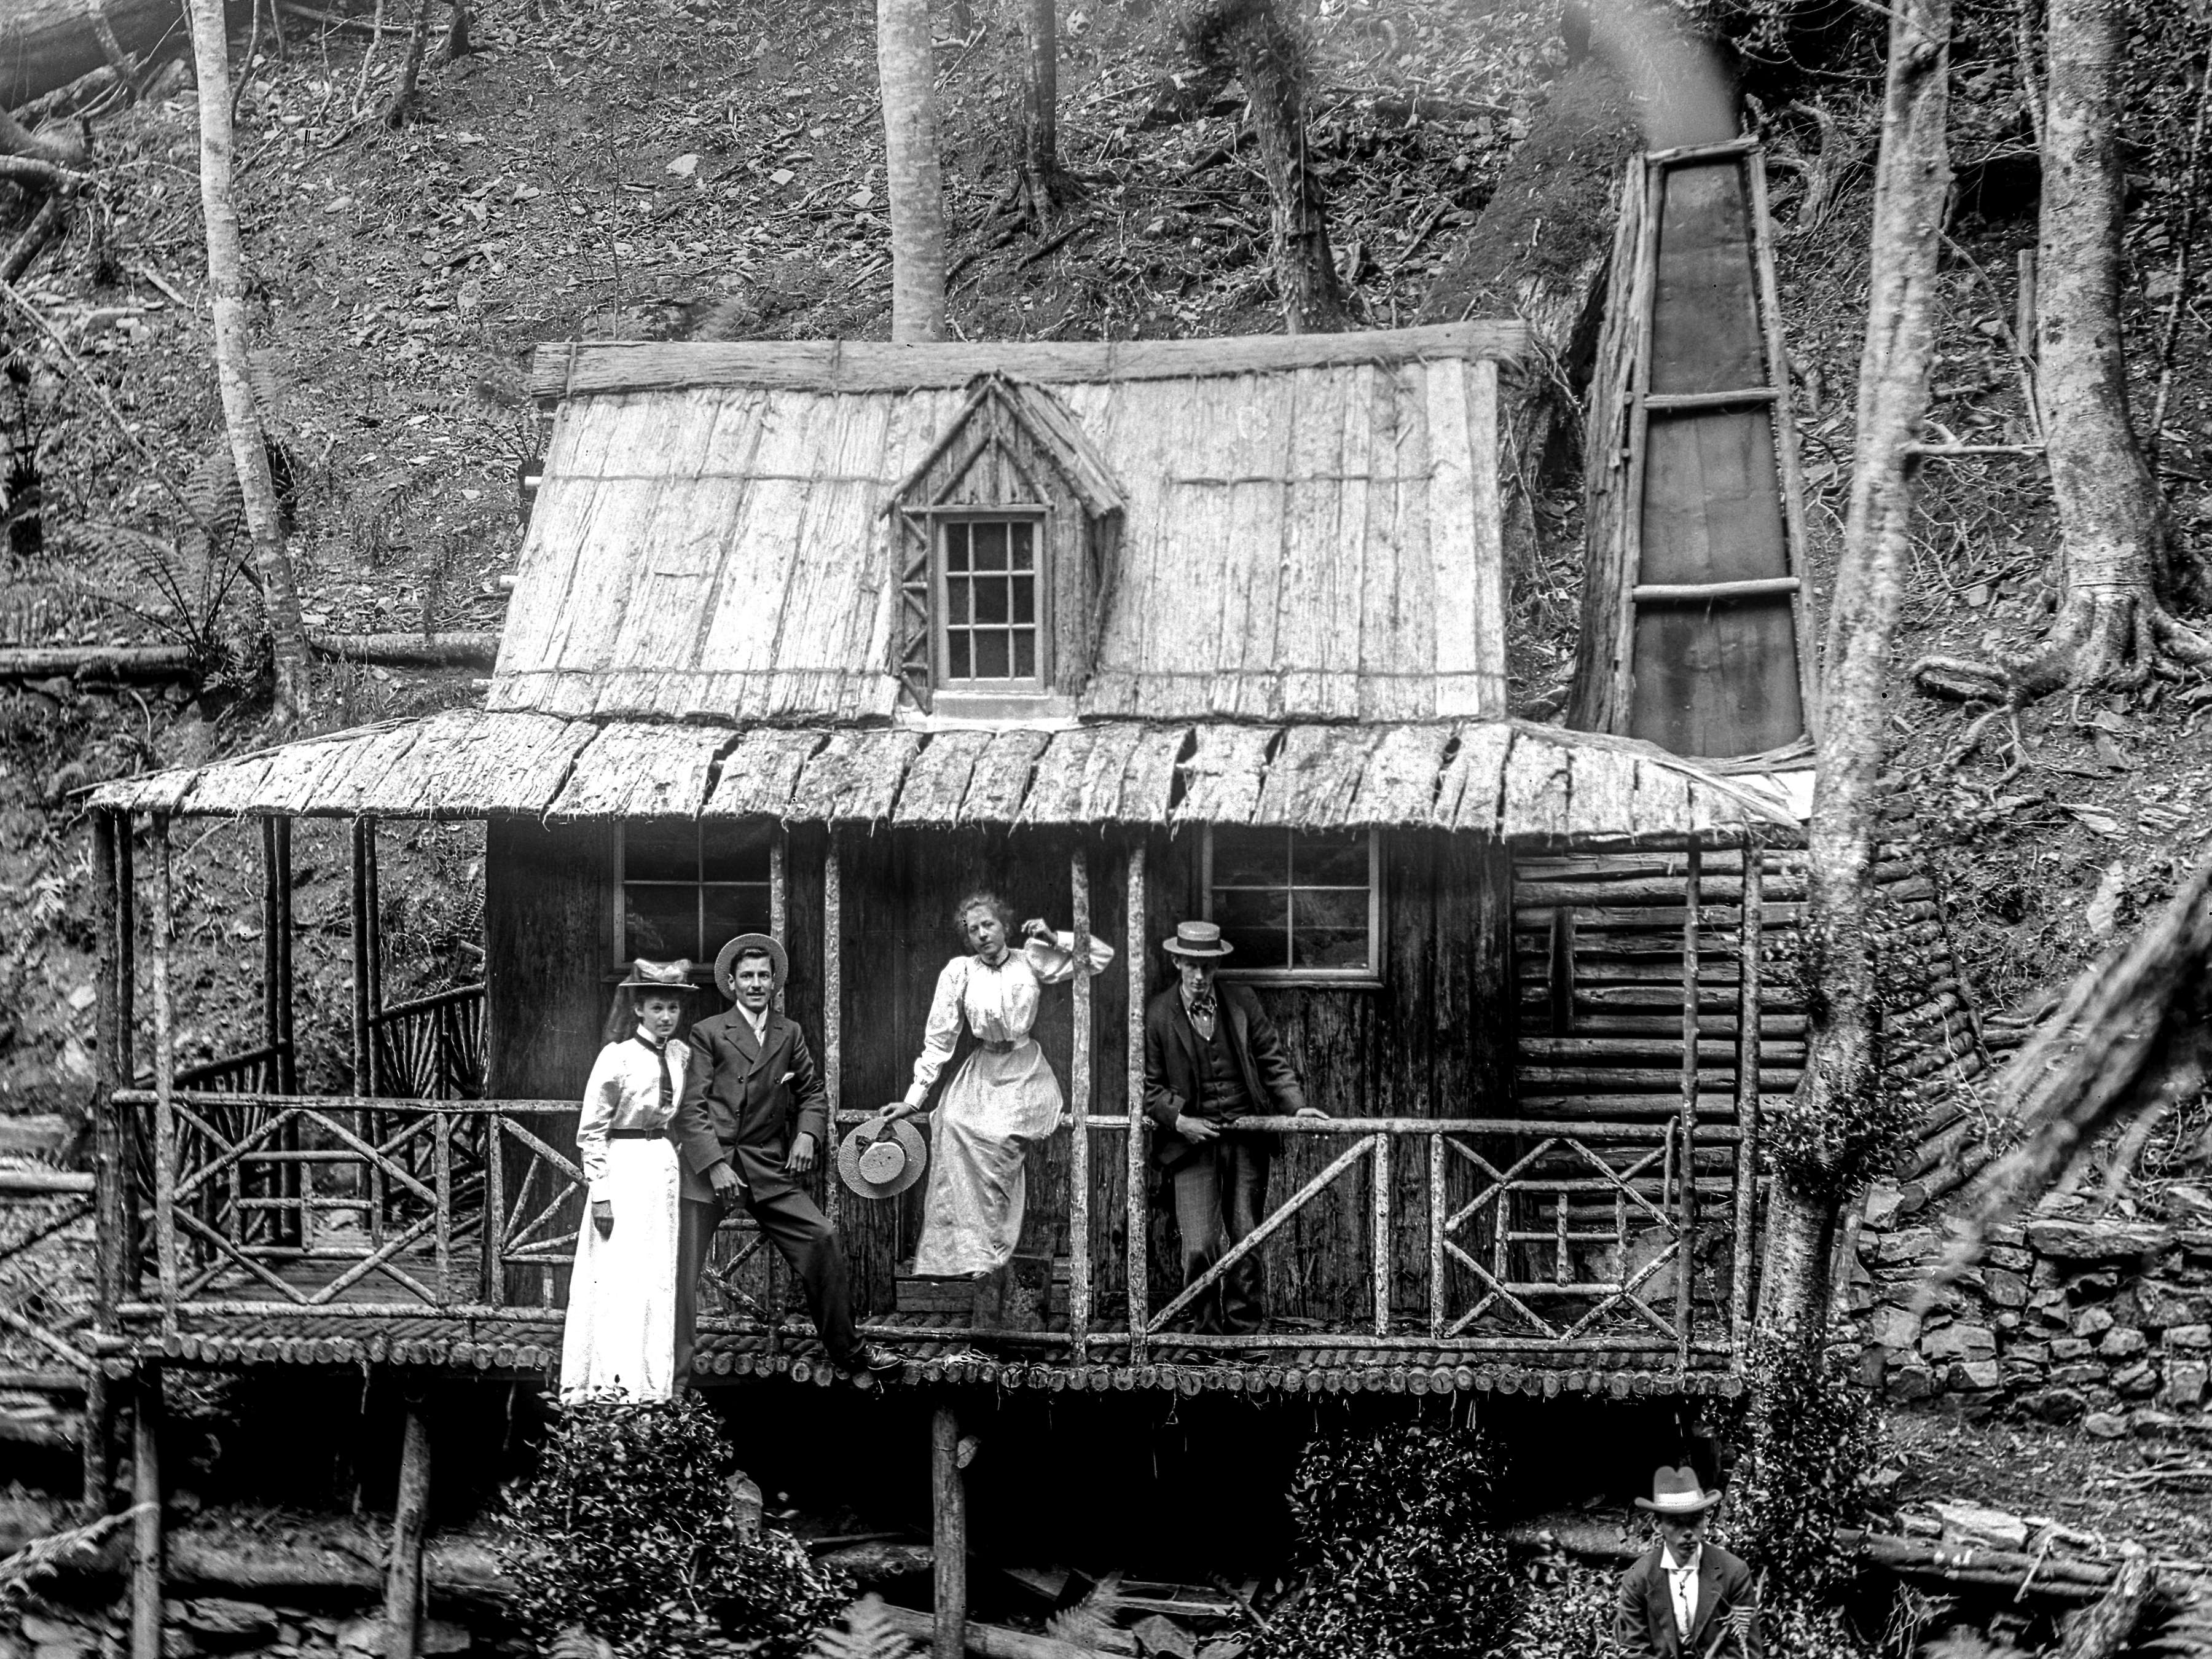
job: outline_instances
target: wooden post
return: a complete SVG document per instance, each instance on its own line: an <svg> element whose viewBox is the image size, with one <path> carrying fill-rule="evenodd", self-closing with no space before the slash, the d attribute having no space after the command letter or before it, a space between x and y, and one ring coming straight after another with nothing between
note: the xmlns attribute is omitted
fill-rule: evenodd
<svg viewBox="0 0 2212 1659"><path fill-rule="evenodd" d="M934 1561L934 1626L931 1659L964 1659L967 1613L966 1547L967 1537L964 1478L958 1462L958 1426L952 1407L941 1404L935 1408L932 1420L933 1540Z"/></svg>
<svg viewBox="0 0 2212 1659"><path fill-rule="evenodd" d="M116 952L114 986L116 998L117 1075L136 1081L137 1018L136 911L134 825L128 811L117 816L114 945ZM118 1138L115 1223L120 1240L118 1292L120 1300L135 1300L141 1292L144 1252L138 1198L131 1172L131 1149L136 1133L135 1115L118 1114L112 1123Z"/></svg>
<svg viewBox="0 0 2212 1659"><path fill-rule="evenodd" d="M830 1145L823 1149L824 1165L834 1161L839 1142L838 1115L842 1103L842 854L837 831L833 825L826 830L823 876L823 1072ZM824 1180L825 1212L833 1232L840 1223L842 1182L832 1176Z"/></svg>
<svg viewBox="0 0 2212 1659"><path fill-rule="evenodd" d="M1701 850L1693 835L1688 847L1686 872L1686 907L1682 946L1682 1055L1679 1181L1679 1231L1675 1296L1678 1370L1686 1370L1690 1357L1692 1286L1695 1262L1696 1190L1695 1128L1698 1082L1698 939L1701 899Z"/></svg>
<svg viewBox="0 0 2212 1659"><path fill-rule="evenodd" d="M274 1081L274 1092L284 1092L282 1077L282 953L283 925L279 899L281 877L276 847L278 819L272 816L260 819L264 889L262 908L262 1002L264 1043L273 1054L264 1070Z"/></svg>
<svg viewBox="0 0 2212 1659"><path fill-rule="evenodd" d="M154 1366L140 1373L134 1397L132 1498L139 1511L133 1521L131 1590L131 1659L162 1659L163 1494L160 1465L160 1437L162 1418L162 1372Z"/></svg>
<svg viewBox="0 0 2212 1659"><path fill-rule="evenodd" d="M1146 1132L1146 1121L1142 1108L1145 1079L1145 1009L1148 953L1146 902L1147 848L1140 830L1130 844L1127 860L1126 955L1127 995L1126 1053L1127 1089L1126 1170L1127 1173L1125 1261L1130 1364L1143 1363L1149 1302Z"/></svg>
<svg viewBox="0 0 2212 1659"><path fill-rule="evenodd" d="M1440 1133L1428 1135L1428 1230L1430 1294L1430 1332L1432 1340L1441 1340L1445 1328L1447 1280L1444 1244L1448 1187L1444 1138Z"/></svg>
<svg viewBox="0 0 2212 1659"><path fill-rule="evenodd" d="M406 1404L401 1461L386 1583L383 1659L416 1659L423 1597L422 1557L431 1479L431 1454L425 1409L421 1400L410 1398Z"/></svg>
<svg viewBox="0 0 2212 1659"><path fill-rule="evenodd" d="M166 814L155 817L155 861L152 949L152 991L155 1005L155 1142L152 1161L155 1181L154 1223L164 1336L175 1335L179 1286L176 1228L173 1212L177 1152L173 1109L174 1073L174 1013L170 958L174 936L173 854Z"/></svg>
<svg viewBox="0 0 2212 1659"><path fill-rule="evenodd" d="M1753 1270L1757 1206L1757 1170L1760 1120L1759 1064L1763 1036L1760 1015L1763 916L1763 849L1755 836L1747 833L1743 848L1739 955L1736 1185L1735 1198L1735 1251L1731 1287L1731 1335L1739 1366L1743 1363L1748 1331L1750 1280Z"/></svg>
<svg viewBox="0 0 2212 1659"><path fill-rule="evenodd" d="M1092 987L1090 969L1091 902L1087 848L1079 829L1077 843L1070 857L1072 920L1076 964L1073 987L1073 1032L1070 1072L1070 1092L1073 1122L1070 1148L1070 1280L1068 1315L1073 1359L1076 1364L1087 1364L1091 1286L1089 1120L1092 1101ZM1049 1274L1045 1296L1049 1305Z"/></svg>
<svg viewBox="0 0 2212 1659"><path fill-rule="evenodd" d="M351 880L350 917L353 1096L364 1097L374 1092L371 1022L373 1012L369 936L374 927L370 902L370 821L356 817L351 825Z"/></svg>
<svg viewBox="0 0 2212 1659"><path fill-rule="evenodd" d="M275 902L271 909L276 921L277 993L276 1007L279 1087L283 1093L298 1094L295 1000L295 976L293 927L292 820L280 817L270 820ZM290 1149L297 1150L295 1132Z"/></svg>
<svg viewBox="0 0 2212 1659"><path fill-rule="evenodd" d="M100 961L96 979L96 1091L94 1107L96 1277L94 1289L94 1329L104 1334L114 1333L122 1291L122 1254L127 1246L123 1136L112 1092L131 1081L119 1069L127 1043L119 1030L117 865L117 813L102 808L93 817L94 893ZM104 1372L95 1365L88 1376L82 1439L81 1511L86 1520L104 1513L112 1478L110 1409Z"/></svg>
<svg viewBox="0 0 2212 1659"><path fill-rule="evenodd" d="M1387 1129L1375 1132L1372 1160L1372 1261L1375 1334L1379 1337L1389 1335L1391 1307L1390 1273L1392 1252L1393 1179L1390 1138Z"/></svg>
<svg viewBox="0 0 2212 1659"><path fill-rule="evenodd" d="M787 928L787 832L779 828L772 836L769 852L769 936L788 948ZM784 1006L784 993L780 988L775 994L775 1006L780 1012ZM833 1117L830 1132L831 1147L825 1152L834 1151L836 1137Z"/></svg>

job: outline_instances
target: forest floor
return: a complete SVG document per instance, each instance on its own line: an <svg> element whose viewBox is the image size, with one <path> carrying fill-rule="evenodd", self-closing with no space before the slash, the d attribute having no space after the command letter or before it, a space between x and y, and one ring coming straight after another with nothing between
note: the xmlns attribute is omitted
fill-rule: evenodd
<svg viewBox="0 0 2212 1659"><path fill-rule="evenodd" d="M534 346L572 337L884 337L890 281L869 6L492 0L477 13L474 53L426 70L414 120L390 132L372 112L398 46L291 19L283 56L264 37L239 100L241 209L262 323L259 380L290 463L307 622L337 629L496 629L520 536L518 488L544 433L520 387ZM17 286L67 350L20 349L10 418L33 434L44 498L46 550L10 564L0 636L15 644L187 638L230 647L240 665L199 695L87 696L62 683L0 690L0 1151L62 1152L90 1088L92 936L88 851L74 793L100 779L254 746L252 606L184 529L173 495L222 445L202 309L195 100L187 88L100 121L101 204ZM1238 131L1240 98L1181 60L1152 8L1064 8L1061 142L1078 193L1045 227L1010 216L1011 46L989 27L940 45L955 331L965 338L1146 337L1273 331L1263 185ZM1954 754L1973 711L1916 696L1898 678L1894 763L1911 787L1969 979L1984 1009L2033 1008L2156 907L2212 837L2212 748L2196 732L2212 697L2202 676L2154 679L2139 695L2051 699L2024 713L2019 748ZM1363 325L1409 321L1437 269L1479 214L1564 55L1550 5L1346 3L1322 9L1314 151ZM1943 464L1924 487L1898 659L2033 640L2047 618L2053 526L2039 459L2002 457ZM1961 98L1962 195L1946 267L1938 416L1959 437L2017 444L2035 436L2011 347L2017 251L2033 246L2034 198L2002 165L2008 135L1992 95ZM1787 169L1778 171L1778 258L1824 597L1847 494L1869 202L1862 168L1823 223L1797 227ZM2201 1555L2203 1522L2125 1465L2158 1454L2055 1431L1929 1415L1901 1419L1912 1480L2044 1514L2112 1505L2100 1529L2148 1528ZM205 830L184 862L184 1055L251 1046L259 907L250 837L228 825ZM384 881L394 997L469 980L480 842L465 825L386 832ZM335 1082L343 1060L345 884L343 841L311 827L297 849L301 1018L313 1082ZM2160 449L2179 537L2212 552L2212 331L2188 312ZM1516 692L1535 701L1557 688L1571 651L1573 558L1550 556L1516 575ZM475 701L468 676L334 665L318 671L316 723L329 728ZM2130 325L2148 337L2172 295L2160 197L2130 220ZM1861 142L1873 129L1864 84L1814 92ZM1773 132L1780 155L1811 154L1812 130L1795 118ZM2192 1149L2172 1145L2147 1176L2179 1174Z"/></svg>

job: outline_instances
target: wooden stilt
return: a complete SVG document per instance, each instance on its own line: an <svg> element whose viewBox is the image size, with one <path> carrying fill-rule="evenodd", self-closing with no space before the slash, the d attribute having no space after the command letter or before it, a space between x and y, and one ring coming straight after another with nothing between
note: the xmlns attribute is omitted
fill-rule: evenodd
<svg viewBox="0 0 2212 1659"><path fill-rule="evenodd" d="M173 1118L174 1072L174 1011L170 960L175 931L172 848L166 814L155 817L155 859L152 952L152 989L155 1006L155 1108L153 1129L154 1220L163 1335L175 1336L179 1287L177 1236L173 1209L176 1179L176 1136Z"/></svg>
<svg viewBox="0 0 2212 1659"><path fill-rule="evenodd" d="M133 1522L131 1593L131 1659L161 1659L163 1553L162 1492L159 1443L162 1416L162 1376L159 1368L150 1368L140 1375L134 1400L132 1498L139 1510Z"/></svg>
<svg viewBox="0 0 2212 1659"><path fill-rule="evenodd" d="M1146 1180L1146 1120L1142 1109L1145 1077L1144 1025L1147 962L1146 846L1142 838L1132 840L1127 860L1126 959L1127 989L1126 1047L1127 1127L1126 1134L1127 1207L1125 1260L1130 1364L1143 1363L1149 1307L1148 1221L1149 1209Z"/></svg>
<svg viewBox="0 0 2212 1659"><path fill-rule="evenodd" d="M1070 1071L1070 1097L1073 1121L1070 1147L1070 1282L1068 1314L1073 1362L1078 1364L1088 1364L1091 1279L1090 1188L1090 1118L1092 1091L1093 995L1088 957L1091 925L1088 851L1079 836L1070 859L1073 932L1077 963L1073 986L1073 1032Z"/></svg>
<svg viewBox="0 0 2212 1659"><path fill-rule="evenodd" d="M965 1479L959 1464L957 1420L950 1405L940 1405L933 1412L932 1424L933 1534L934 1564L934 1623L932 1659L964 1659L967 1622Z"/></svg>
<svg viewBox="0 0 2212 1659"><path fill-rule="evenodd" d="M421 1400L409 1400L405 1413L402 1453L386 1584L384 1659L416 1659L423 1595L423 1551L431 1479L431 1456L426 1412Z"/></svg>
<svg viewBox="0 0 2212 1659"><path fill-rule="evenodd" d="M125 1190L124 1139L112 1091L131 1081L121 1067L127 1042L119 1030L122 1004L117 982L121 957L118 937L117 813L104 810L94 813L94 884L100 963L95 983L97 1022L94 1169L96 1261L94 1328L104 1335L115 1332L123 1279L121 1259L128 1243ZM82 1443L81 1507L87 1519L105 1512L112 1480L110 1407L104 1374L95 1368L88 1377Z"/></svg>

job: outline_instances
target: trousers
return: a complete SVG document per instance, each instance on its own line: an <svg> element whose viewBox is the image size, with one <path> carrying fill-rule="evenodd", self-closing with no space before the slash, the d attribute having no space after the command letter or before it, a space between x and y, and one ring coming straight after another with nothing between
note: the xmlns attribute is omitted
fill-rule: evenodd
<svg viewBox="0 0 2212 1659"><path fill-rule="evenodd" d="M1271 1158L1267 1150L1232 1132L1195 1147L1188 1159L1171 1173L1172 1195L1179 1233L1184 1285L1192 1284L1258 1225L1264 1208ZM1231 1267L1227 1273L1193 1304L1194 1330L1203 1333L1249 1333L1258 1329L1265 1319L1263 1268L1256 1250Z"/></svg>
<svg viewBox="0 0 2212 1659"><path fill-rule="evenodd" d="M779 1250L800 1280L811 1316L833 1363L850 1368L862 1346L854 1320L848 1271L842 1248L827 1218L807 1194L793 1188L763 1199L746 1191L745 1206L761 1231ZM690 1379L696 1340L698 1285L720 1217L717 1204L685 1198L680 1207L675 1329L675 1380L679 1389Z"/></svg>

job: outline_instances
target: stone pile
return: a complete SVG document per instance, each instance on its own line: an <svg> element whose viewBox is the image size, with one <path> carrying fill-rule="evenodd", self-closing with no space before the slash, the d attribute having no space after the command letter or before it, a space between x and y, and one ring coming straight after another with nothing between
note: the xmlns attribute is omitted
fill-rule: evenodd
<svg viewBox="0 0 2212 1659"><path fill-rule="evenodd" d="M2205 1424L2212 1367L2212 1227L2185 1227L2124 1218L2094 1218L2081 1199L2052 1201L2021 1223L1996 1230L1981 1263L1917 1317L1911 1308L1946 1240L1930 1218L1910 1214L1895 1186L1876 1185L1860 1217L1850 1305L1863 1320L1865 1375L1898 1401L1930 1401L1966 1408L2008 1408L2109 1437L2170 1433L2187 1425Z"/></svg>

